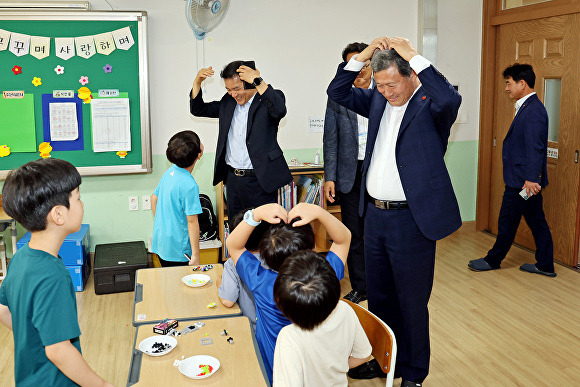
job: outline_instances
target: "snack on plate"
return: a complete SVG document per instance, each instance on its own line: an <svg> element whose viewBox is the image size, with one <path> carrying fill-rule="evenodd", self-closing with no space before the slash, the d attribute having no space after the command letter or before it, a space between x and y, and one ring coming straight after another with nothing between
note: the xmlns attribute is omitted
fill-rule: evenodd
<svg viewBox="0 0 580 387"><path fill-rule="evenodd" d="M196 375L197 376L204 376L212 373L213 369L214 368L210 365L200 364L199 367L202 371L201 373Z"/></svg>

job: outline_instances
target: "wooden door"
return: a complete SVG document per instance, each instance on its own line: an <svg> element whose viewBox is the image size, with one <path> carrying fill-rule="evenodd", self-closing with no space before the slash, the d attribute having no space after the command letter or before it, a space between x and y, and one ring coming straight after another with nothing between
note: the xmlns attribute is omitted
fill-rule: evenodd
<svg viewBox="0 0 580 387"><path fill-rule="evenodd" d="M579 110L580 71L578 65L580 57L579 53L580 13L506 24L499 27L496 72L497 82L494 105L494 131L495 145L492 158L492 182L491 205L492 233L497 234L497 223L504 187L502 168L502 144L514 116L514 101L509 98L505 91L505 81L501 74L506 67L516 62L532 64L536 75L535 91L545 104L545 80L561 80L561 86L559 116L559 131L556 141L549 141L548 147L558 150L558 158L548 157L548 173L549 185L542 192L544 199L544 209L554 242L554 256L556 260L571 266L575 265L574 248L576 230L578 203L579 173L578 163L575 159L580 142L577 127L580 122ZM531 231L523 220L516 235L515 243L536 250Z"/></svg>

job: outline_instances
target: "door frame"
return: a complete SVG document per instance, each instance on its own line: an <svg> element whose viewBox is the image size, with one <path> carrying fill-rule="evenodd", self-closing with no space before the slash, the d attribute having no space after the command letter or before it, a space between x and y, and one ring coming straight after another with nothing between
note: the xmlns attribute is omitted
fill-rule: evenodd
<svg viewBox="0 0 580 387"><path fill-rule="evenodd" d="M481 82L479 136L479 153L476 214L476 227L477 231L491 230L491 225L498 219L491 219L491 188L493 137L494 98L497 82L497 77L501 75L496 72L498 33L499 26L506 24L537 19L576 13L580 13L580 0L553 0L545 2L506 10L502 9L503 0L483 0ZM577 211L574 247L574 263L578 266L578 259L580 232L580 214L579 207ZM578 205L580 208L580 201L579 197Z"/></svg>

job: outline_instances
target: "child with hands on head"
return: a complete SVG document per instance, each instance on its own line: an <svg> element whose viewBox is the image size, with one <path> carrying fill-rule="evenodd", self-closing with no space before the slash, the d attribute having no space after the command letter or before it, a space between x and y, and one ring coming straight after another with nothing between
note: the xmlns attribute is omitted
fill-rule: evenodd
<svg viewBox="0 0 580 387"><path fill-rule="evenodd" d="M301 203L288 212L281 205L270 203L244 213L244 221L235 228L226 241L226 245L240 277L246 284L254 296L257 317L256 336L269 379L273 380L272 374L276 341L278 334L283 327L292 324L276 306L273 291L278 272L286 259L295 252L314 249L314 236L310 222L318 220L326 230L333 242L326 258L339 280L344 277L344 267L350 244L350 231L336 218L319 206ZM254 228L263 221L273 225L263 238L260 247L260 254L271 269L263 268L253 254L245 249L245 245Z"/></svg>

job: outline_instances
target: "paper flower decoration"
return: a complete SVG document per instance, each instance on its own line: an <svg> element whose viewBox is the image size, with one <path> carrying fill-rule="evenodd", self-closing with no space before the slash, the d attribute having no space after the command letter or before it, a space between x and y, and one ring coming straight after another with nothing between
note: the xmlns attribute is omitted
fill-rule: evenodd
<svg viewBox="0 0 580 387"><path fill-rule="evenodd" d="M79 80L80 83L84 86L89 83L89 80L87 76L81 76Z"/></svg>
<svg viewBox="0 0 580 387"><path fill-rule="evenodd" d="M49 155L53 148L51 146L49 142L42 142L39 146L39 153L40 157L44 158L44 159L52 157Z"/></svg>
<svg viewBox="0 0 580 387"><path fill-rule="evenodd" d="M92 97L90 89L89 89L86 87L80 87L82 88L78 89L78 97L83 100L85 104L87 104L91 102Z"/></svg>
<svg viewBox="0 0 580 387"><path fill-rule="evenodd" d="M32 84L36 87L40 86L42 83L41 78L35 77L33 77Z"/></svg>
<svg viewBox="0 0 580 387"><path fill-rule="evenodd" d="M120 151L116 152L116 154L117 155L122 159L124 159L127 155L127 151Z"/></svg>
<svg viewBox="0 0 580 387"><path fill-rule="evenodd" d="M10 146L9 148L7 145L4 145L0 146L0 157L5 157L11 154Z"/></svg>
<svg viewBox="0 0 580 387"><path fill-rule="evenodd" d="M111 73L113 68L110 64L106 64L103 68L105 73Z"/></svg>
<svg viewBox="0 0 580 387"><path fill-rule="evenodd" d="M15 65L12 69L12 71L14 74L15 75L21 74L22 72L22 67L17 65Z"/></svg>
<svg viewBox="0 0 580 387"><path fill-rule="evenodd" d="M59 75L65 74L64 73L65 68L59 65L57 65L57 66L54 70L58 76Z"/></svg>

